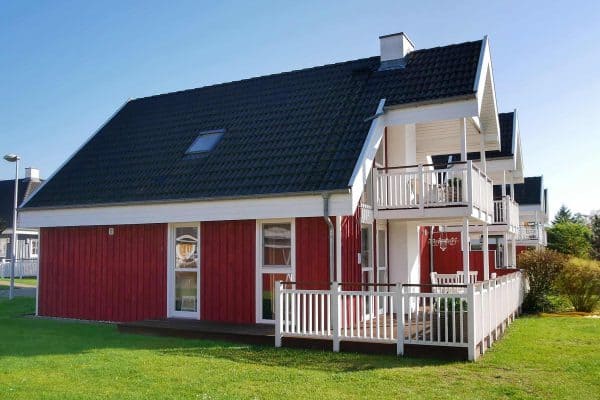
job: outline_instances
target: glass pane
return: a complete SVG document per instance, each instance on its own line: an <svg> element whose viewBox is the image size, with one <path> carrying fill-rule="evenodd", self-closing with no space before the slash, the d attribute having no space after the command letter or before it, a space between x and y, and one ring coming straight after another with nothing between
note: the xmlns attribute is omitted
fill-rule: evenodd
<svg viewBox="0 0 600 400"><path fill-rule="evenodd" d="M175 268L196 268L198 264L198 227L175 227L176 247L176 257Z"/></svg>
<svg viewBox="0 0 600 400"><path fill-rule="evenodd" d="M361 265L362 269L369 269L373 267L370 263L370 254L372 246L371 233L369 228L361 228Z"/></svg>
<svg viewBox="0 0 600 400"><path fill-rule="evenodd" d="M378 283L387 283L387 271L383 269L382 269L378 271Z"/></svg>
<svg viewBox="0 0 600 400"><path fill-rule="evenodd" d="M175 274L175 311L184 311L197 312L197 272L183 272L177 271Z"/></svg>
<svg viewBox="0 0 600 400"><path fill-rule="evenodd" d="M283 281L287 282L292 281L292 274L262 274L262 318L266 320L275 320L274 309L274 304L275 282L278 281Z"/></svg>
<svg viewBox="0 0 600 400"><path fill-rule="evenodd" d="M387 262L386 257L387 259L386 248L386 230L377 230L377 245L378 249L377 256L377 264L378 268L387 268Z"/></svg>
<svg viewBox="0 0 600 400"><path fill-rule="evenodd" d="M263 266L291 266L291 223L284 223L280 224L263 224Z"/></svg>

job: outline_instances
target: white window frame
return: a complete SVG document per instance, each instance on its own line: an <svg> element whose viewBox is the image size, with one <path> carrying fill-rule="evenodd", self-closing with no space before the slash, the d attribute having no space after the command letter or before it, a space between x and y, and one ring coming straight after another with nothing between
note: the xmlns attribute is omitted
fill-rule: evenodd
<svg viewBox="0 0 600 400"><path fill-rule="evenodd" d="M37 238L31 238L29 241L29 257L33 259L38 258L39 256L39 239ZM35 254L34 251L34 247L35 249ZM35 242L35 247L34 245Z"/></svg>
<svg viewBox="0 0 600 400"><path fill-rule="evenodd" d="M168 225L168 229L167 268L167 316L178 318L201 319L201 236L202 234L200 221L190 223L172 223ZM184 269L187 271L197 273L197 312L185 311L175 311L175 275L176 271L175 266L175 230L182 227L193 227L198 229L198 266L194 269Z"/></svg>
<svg viewBox="0 0 600 400"><path fill-rule="evenodd" d="M262 319L262 275L265 273L272 273L291 274L293 282L295 280L296 274L296 239L295 218L286 218L284 219L265 219L256 221L256 250L255 301L255 315L257 323L275 324L275 320ZM275 266L265 267L263 261L264 254L263 243L263 225L275 223L280 224L289 222L291 231L291 258L289 267L279 267Z"/></svg>

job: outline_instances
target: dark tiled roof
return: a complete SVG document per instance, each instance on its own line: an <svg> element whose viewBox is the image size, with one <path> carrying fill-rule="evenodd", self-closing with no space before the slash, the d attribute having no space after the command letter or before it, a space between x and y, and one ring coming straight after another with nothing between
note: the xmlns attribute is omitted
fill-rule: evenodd
<svg viewBox="0 0 600 400"><path fill-rule="evenodd" d="M15 185L14 180L6 180L0 181L0 232L1 232L8 227L12 227L13 210L14 202L14 189ZM19 179L18 192L18 204L22 203L24 199L28 198L40 185L42 181L23 178L25 179Z"/></svg>
<svg viewBox="0 0 600 400"><path fill-rule="evenodd" d="M541 205L542 195L542 179L541 175L536 177L524 177L524 184L515 184L515 199L517 203L525 205Z"/></svg>
<svg viewBox="0 0 600 400"><path fill-rule="evenodd" d="M374 114L381 98L386 98L386 106L434 100L472 94L482 42L478 41L411 52L407 57L405 68L379 71L379 57L375 57L150 97L128 102L28 203L26 207L43 207L145 201L193 199L339 190L346 189L370 125L365 119ZM226 129L223 140L205 157L185 158L184 153L200 132L213 129Z"/></svg>
<svg viewBox="0 0 600 400"><path fill-rule="evenodd" d="M513 150L514 122L514 112L510 112L506 113L500 113L498 114L500 126L501 144L501 149L498 151L486 151L486 159L512 157L514 154ZM446 164L451 156L454 161L460 160L460 154L455 154L451 155L438 155L432 157L434 164ZM480 160L480 152L469 152L467 155L468 160Z"/></svg>
<svg viewBox="0 0 600 400"><path fill-rule="evenodd" d="M528 204L534 204L539 205L541 200L542 180L542 176L537 177L526 177L523 184L515 184L515 199L517 203L525 205ZM494 185L493 190L495 200L502 198L502 185ZM506 193L510 195L510 185L506 185ZM546 194L548 190L544 189L544 197Z"/></svg>

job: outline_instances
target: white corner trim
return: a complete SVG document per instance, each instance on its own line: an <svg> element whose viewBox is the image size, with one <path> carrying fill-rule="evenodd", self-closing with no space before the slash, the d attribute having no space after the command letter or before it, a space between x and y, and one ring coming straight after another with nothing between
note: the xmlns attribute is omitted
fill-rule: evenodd
<svg viewBox="0 0 600 400"><path fill-rule="evenodd" d="M120 107L109 116L102 125L95 130L70 156L45 180L39 185L27 199L22 203L20 207L25 206L49 181L73 159L75 155L81 151L112 119L129 103L130 99L123 103Z"/></svg>
<svg viewBox="0 0 600 400"><path fill-rule="evenodd" d="M489 57L488 41L488 37L486 34L482 40L482 47L481 47L476 76L474 83L473 92L480 92L485 82L485 75L483 76L481 75L486 73L484 67L487 63L486 62Z"/></svg>
<svg viewBox="0 0 600 400"><path fill-rule="evenodd" d="M33 208L21 210L19 214L21 227L36 227L107 225L142 224L153 223L183 223L193 221L211 221L301 217L323 217L323 199L321 194L288 196L188 202L173 202L124 205L37 210ZM352 215L351 193L333 193L330 198L330 216Z"/></svg>

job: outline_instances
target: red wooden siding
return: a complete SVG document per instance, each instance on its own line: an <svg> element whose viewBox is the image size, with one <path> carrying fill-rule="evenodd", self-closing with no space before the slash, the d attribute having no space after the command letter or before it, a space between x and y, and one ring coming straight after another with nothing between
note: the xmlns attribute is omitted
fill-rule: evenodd
<svg viewBox="0 0 600 400"><path fill-rule="evenodd" d="M48 316L107 321L128 321L155 318L164 318L166 314L166 248L167 226L163 224L148 224L144 225L126 225L114 226L114 235L109 235L107 226L44 228L40 229L40 247L39 315Z"/></svg>
<svg viewBox="0 0 600 400"><path fill-rule="evenodd" d="M205 320L240 323L255 323L256 269L256 223L253 219L242 221L227 221L205 222L201 223L201 318Z"/></svg>
<svg viewBox="0 0 600 400"><path fill-rule="evenodd" d="M436 273L452 274L462 269L463 262L462 259L462 252L460 243L461 239L461 233L447 233L448 238L455 237L458 243L454 246L448 246L447 251L442 251L438 246L434 246L433 251L434 269ZM422 234L420 238L421 254L421 282L427 284L431 283L430 276L429 255L428 242L429 237L425 237ZM478 280L483 280L483 251L472 251L470 254L470 270L474 271L478 271ZM492 251L494 246L490 246L489 259L490 273L496 273L498 277L515 271L510 269L495 269L495 252ZM423 253L427 253L427 257L423 257Z"/></svg>
<svg viewBox="0 0 600 400"><path fill-rule="evenodd" d="M358 255L361 251L361 236L360 207L357 207L355 214L351 216L342 217L341 229L342 233L342 282L361 282L361 267L357 260Z"/></svg>
<svg viewBox="0 0 600 400"><path fill-rule="evenodd" d="M296 281L301 282L323 282L319 285L299 286L299 288L318 289L327 289L329 280L329 233L327 224L322 217L314 217L310 218L297 218L295 222L296 226Z"/></svg>

